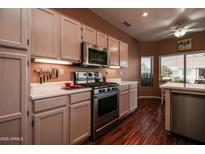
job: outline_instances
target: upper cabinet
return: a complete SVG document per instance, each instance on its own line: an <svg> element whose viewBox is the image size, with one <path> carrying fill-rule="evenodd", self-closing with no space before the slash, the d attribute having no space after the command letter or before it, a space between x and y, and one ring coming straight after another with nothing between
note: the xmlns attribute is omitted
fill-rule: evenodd
<svg viewBox="0 0 205 154"><path fill-rule="evenodd" d="M69 18L62 16L61 15L60 24L60 51L61 59L76 61L80 61L80 49L81 37L81 27L80 23L73 20Z"/></svg>
<svg viewBox="0 0 205 154"><path fill-rule="evenodd" d="M9 8L0 8L0 46L12 47L16 48L25 49L27 48L27 15L28 11L27 9L17 8L7 9Z"/></svg>
<svg viewBox="0 0 205 154"><path fill-rule="evenodd" d="M32 15L31 19L32 29L31 37L32 41L31 49L32 55L37 56L53 58L57 57L58 51L58 14L55 12L49 9L32 9Z"/></svg>
<svg viewBox="0 0 205 154"><path fill-rule="evenodd" d="M124 43L125 42L120 42L120 67L128 67L128 44Z"/></svg>
<svg viewBox="0 0 205 154"><path fill-rule="evenodd" d="M99 32L97 32L97 45L102 47L107 48L108 46L108 40L106 39L108 39L107 35Z"/></svg>
<svg viewBox="0 0 205 154"><path fill-rule="evenodd" d="M109 36L108 39L108 49L110 53L110 66L119 66L120 57L119 50L119 41L116 39Z"/></svg>
<svg viewBox="0 0 205 154"><path fill-rule="evenodd" d="M97 42L97 34L96 30L87 26L83 25L83 41L86 42L94 44L98 43Z"/></svg>

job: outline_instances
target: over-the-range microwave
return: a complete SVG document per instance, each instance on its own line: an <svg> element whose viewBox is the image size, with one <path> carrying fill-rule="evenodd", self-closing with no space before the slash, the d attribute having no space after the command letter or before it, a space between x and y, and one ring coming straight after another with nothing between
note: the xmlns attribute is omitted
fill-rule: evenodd
<svg viewBox="0 0 205 154"><path fill-rule="evenodd" d="M104 67L109 67L109 53L107 48L105 48L95 45L85 42L83 42L82 45L81 62L81 63L83 66L87 66Z"/></svg>

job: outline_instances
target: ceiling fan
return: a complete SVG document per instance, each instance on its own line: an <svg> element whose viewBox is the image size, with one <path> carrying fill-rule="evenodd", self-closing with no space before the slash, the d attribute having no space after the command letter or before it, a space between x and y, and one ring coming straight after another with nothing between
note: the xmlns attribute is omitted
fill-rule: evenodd
<svg viewBox="0 0 205 154"><path fill-rule="evenodd" d="M167 30L166 31L162 31L161 34L161 38L166 38L172 36L176 36L174 37L180 38L187 34L188 33L193 32L197 32L204 31L205 29L205 27L201 28L203 27L200 28L196 27L198 28L194 27L199 24L198 22L194 22L188 23L184 20L181 20L179 21L173 26Z"/></svg>

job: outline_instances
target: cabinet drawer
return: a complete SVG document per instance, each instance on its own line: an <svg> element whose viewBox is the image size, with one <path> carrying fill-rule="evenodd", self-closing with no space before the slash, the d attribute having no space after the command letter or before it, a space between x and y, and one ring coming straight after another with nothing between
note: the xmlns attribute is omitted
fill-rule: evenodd
<svg viewBox="0 0 205 154"><path fill-rule="evenodd" d="M130 85L130 89L137 89L137 83L133 83L131 84Z"/></svg>
<svg viewBox="0 0 205 154"><path fill-rule="evenodd" d="M120 85L120 92L122 92L128 90L129 90L129 84L125 84L127 85Z"/></svg>
<svg viewBox="0 0 205 154"><path fill-rule="evenodd" d="M67 98L67 96L60 96L62 97L57 97L53 98L45 99L34 101L34 112L38 112L46 110L55 108L63 106L66 106Z"/></svg>
<svg viewBox="0 0 205 154"><path fill-rule="evenodd" d="M91 93L89 92L85 92L83 93L71 94L70 97L70 103L73 104L84 101L89 100L91 97Z"/></svg>

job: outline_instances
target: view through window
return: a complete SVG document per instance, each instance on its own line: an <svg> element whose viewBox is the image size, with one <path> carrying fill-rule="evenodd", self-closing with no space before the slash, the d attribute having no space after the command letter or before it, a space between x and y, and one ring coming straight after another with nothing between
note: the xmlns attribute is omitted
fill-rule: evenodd
<svg viewBox="0 0 205 154"><path fill-rule="evenodd" d="M197 84L205 83L205 53L189 53L187 54L178 55L170 56L164 56L160 58L160 72L161 80L164 81L168 81L178 83L184 83L186 80L186 83L192 83L190 84L199 83Z"/></svg>
<svg viewBox="0 0 205 154"><path fill-rule="evenodd" d="M152 69L153 57L142 57L141 60L141 85L144 86L152 86L152 77L153 79L152 75L153 75L152 71L153 71Z"/></svg>

